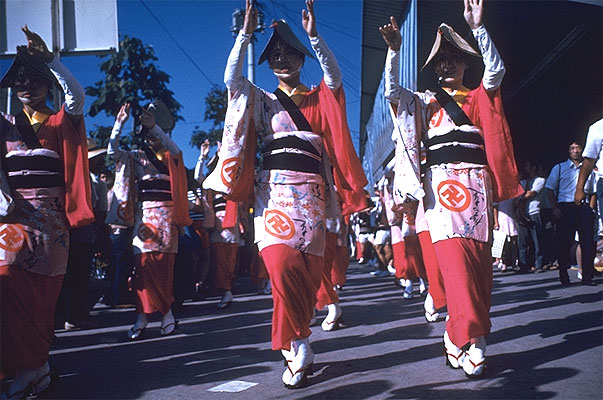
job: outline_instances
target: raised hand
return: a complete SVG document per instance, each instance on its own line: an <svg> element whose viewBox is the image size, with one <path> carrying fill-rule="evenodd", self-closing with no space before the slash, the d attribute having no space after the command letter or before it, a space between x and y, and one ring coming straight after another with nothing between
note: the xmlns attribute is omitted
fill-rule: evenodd
<svg viewBox="0 0 603 400"><path fill-rule="evenodd" d="M29 30L28 26L24 25L21 29L25 33L27 40L27 49L30 55L41 60L46 63L53 61L54 56L49 50L46 44L42 38L37 34Z"/></svg>
<svg viewBox="0 0 603 400"><path fill-rule="evenodd" d="M131 106L130 103L126 103L121 106L121 107L116 117L116 121L123 125L128 119L130 115L130 110Z"/></svg>
<svg viewBox="0 0 603 400"><path fill-rule="evenodd" d="M391 50L397 51L400 49L401 43L402 38L397 24L394 17L390 15L390 23L378 28L384 40Z"/></svg>
<svg viewBox="0 0 603 400"><path fill-rule="evenodd" d="M483 5L483 0L464 0L464 10L463 14L465 19L467 23L471 29L475 29L482 25Z"/></svg>
<svg viewBox="0 0 603 400"><path fill-rule="evenodd" d="M314 0L305 0L307 11L302 9L302 25L309 37L315 37L319 34L317 32L316 25L315 16L313 7L314 3Z"/></svg>
<svg viewBox="0 0 603 400"><path fill-rule="evenodd" d="M258 23L258 12L257 8L252 5L250 0L246 0L246 7L244 20L244 24L242 29L245 34L252 34L257 29Z"/></svg>
<svg viewBox="0 0 603 400"><path fill-rule="evenodd" d="M209 154L210 146L209 140L206 139L201 145L200 150L200 152L201 156L205 158Z"/></svg>
<svg viewBox="0 0 603 400"><path fill-rule="evenodd" d="M142 114L140 117L140 121L143 127L149 129L149 130L155 127L156 124L154 115L150 112L146 110L143 110Z"/></svg>

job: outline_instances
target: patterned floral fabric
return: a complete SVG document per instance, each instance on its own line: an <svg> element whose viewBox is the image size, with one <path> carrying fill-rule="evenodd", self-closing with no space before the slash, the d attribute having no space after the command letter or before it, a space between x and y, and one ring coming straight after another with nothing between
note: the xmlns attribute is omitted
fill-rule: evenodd
<svg viewBox="0 0 603 400"><path fill-rule="evenodd" d="M260 251L266 247L275 244L285 244L304 253L320 256L324 255L325 231L325 181L319 174L276 169L268 171L264 170L258 173L255 180L255 240ZM298 129L288 113L274 95L246 82L242 90L229 104L229 111L225 124L225 132L220 157L222 168L222 175L210 174L203 186L229 193L232 188L231 182L236 181L241 163L242 147L245 142L238 132L246 126L244 121L253 121L254 128L263 149L272 141L290 135L294 135L310 143L321 155L323 147L321 136L313 132L302 131ZM300 106L318 108L318 89L310 92ZM320 126L321 121L309 121L312 126L316 125ZM228 163L229 159L233 160L230 168Z"/></svg>
<svg viewBox="0 0 603 400"><path fill-rule="evenodd" d="M295 136L310 143L323 158L322 165L324 170L326 150L330 152L329 159L334 165L335 183L342 182L341 193L361 190L366 180L349 139L349 133L341 120L346 115L341 112L341 101L345 102L342 89L338 89L336 96L322 81L320 86L309 91L298 106L315 132L300 131L274 94L265 91L246 81L236 93L232 93L226 117L222 146L220 150L218 165L203 183L203 187L224 193L228 199L242 201L247 198L240 193L246 193L248 185L254 180L250 174L249 161L257 138L262 149L272 141L287 136ZM271 244L282 243L310 254L322 256L324 252L325 210L333 201L326 202L325 186L331 183L326 175L288 170L274 169L260 172L255 176L255 225L256 241L260 250ZM353 199L344 197L344 205L349 212L366 207L364 201L349 203ZM297 149L287 149L286 152L298 152ZM287 199L282 196L293 196Z"/></svg>
<svg viewBox="0 0 603 400"><path fill-rule="evenodd" d="M0 226L0 265L16 265L27 271L47 276L54 276L64 274L66 270L69 247L69 225L65 215L62 188L54 188L51 190L45 189L44 194L50 197L42 197L39 189L16 190L12 192L15 199L15 208L3 222Z"/></svg>
<svg viewBox="0 0 603 400"><path fill-rule="evenodd" d="M489 167L465 162L432 165L427 171L423 180L423 189L425 193L423 203L428 226L438 228L430 230L433 242L455 237L469 238L488 243L491 235L492 217L491 207L493 196ZM419 120L423 130L428 138L445 134L459 128L453 122L446 112L436 101L433 92L417 93L411 101L418 103ZM469 113L470 119L477 120L475 113L480 110L476 104L466 104L465 100L471 101L478 98L473 92L486 90L480 87L455 100L460 101L464 109L473 111ZM409 163L408 153L397 149L396 178L403 173L408 173L409 169L403 167ZM463 125L460 130L478 133L483 136L481 128ZM418 159L419 152L414 150L411 154L414 165ZM410 127L406 133L406 143L415 141L407 139L413 137ZM402 198L394 189L395 202L400 202ZM414 132L415 137L419 137L419 131ZM397 148L400 146L401 141L397 141ZM401 104L398 109L406 109ZM411 171L411 177L416 175Z"/></svg>
<svg viewBox="0 0 603 400"><path fill-rule="evenodd" d="M13 265L30 272L50 277L65 274L69 249L69 224L65 206L66 198L64 186L47 188L12 188L11 193L15 201L15 208L9 215L3 218L0 224L0 266ZM43 148L30 150L24 142L18 130L3 124L0 140L5 141L6 153L3 157L9 154L16 155L54 158L62 160L71 157L75 159L75 155L65 155L70 151L79 155L76 140L61 142L61 134L57 133L61 126L68 125L65 136L83 134L83 123L78 129L74 129L63 109L58 113L53 115L42 125L38 128L37 135ZM88 198L86 204L79 204L80 209L72 213L74 223L90 221L91 210L90 203L89 174L86 179ZM75 184L81 181L68 177L74 174L64 174L65 181ZM8 120L14 127L14 117L3 114L1 118ZM76 191L85 196L86 188L80 188ZM79 168L77 161L71 168Z"/></svg>
<svg viewBox="0 0 603 400"><path fill-rule="evenodd" d="M135 254L150 252L177 253L178 245L178 229L174 222L174 213L173 200L167 201L144 201L135 203L134 216L134 233L133 244ZM117 193L124 202L132 195L133 184L141 180L152 179L159 179L169 181L169 176L160 173L142 150L134 150L130 151L118 150L113 157L118 161L118 165L123 166L123 179L120 179ZM127 203L123 203L121 216L123 220L127 220L130 212ZM131 171L126 170L131 167Z"/></svg>

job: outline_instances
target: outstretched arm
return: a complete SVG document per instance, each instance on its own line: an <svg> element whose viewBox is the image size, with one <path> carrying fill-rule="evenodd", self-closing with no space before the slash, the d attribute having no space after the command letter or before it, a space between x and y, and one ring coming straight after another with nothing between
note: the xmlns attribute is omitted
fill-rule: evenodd
<svg viewBox="0 0 603 400"><path fill-rule="evenodd" d="M34 32L30 31L26 24L22 29L26 36L27 40L27 48L30 55L46 63L51 71L55 76L63 90L65 95L65 108L68 116L74 122L78 122L82 117L85 98L85 93L82 87L71 73L48 49L44 41L39 35Z"/></svg>
<svg viewBox="0 0 603 400"><path fill-rule="evenodd" d="M488 91L493 91L500 87L505 73L504 63L483 24L482 18L483 14L483 0L464 0L464 17L474 36L477 41L485 67L484 74L482 80L484 88Z"/></svg>
<svg viewBox="0 0 603 400"><path fill-rule="evenodd" d="M181 151L174 141L156 124L153 114L144 109L140 119L142 126L148 129L149 133L161 142L161 143L171 155L175 156L181 154Z"/></svg>
<svg viewBox="0 0 603 400"><path fill-rule="evenodd" d="M209 152L210 145L208 140L205 140L201 145L200 152L194 172L194 180L201 184L204 178L203 173L203 166L206 158Z"/></svg>
<svg viewBox="0 0 603 400"><path fill-rule="evenodd" d="M239 90L243 84L244 80L242 73L243 65L246 51L252 37L253 33L257 27L257 9L251 5L250 0L246 0L246 9L243 28L239 32L238 36L236 37L234 45L229 55L224 75L224 82L231 96Z"/></svg>
<svg viewBox="0 0 603 400"><path fill-rule="evenodd" d="M123 126L129 118L131 109L130 103L124 103L121 107L116 117L116 120L110 137L108 146L107 153L110 156L115 160L119 159L124 152L124 151L120 149L119 143Z"/></svg>
<svg viewBox="0 0 603 400"><path fill-rule="evenodd" d="M318 33L316 27L316 22L314 10L314 0L306 0L307 10L302 10L302 25L309 37L312 49L313 49L323 71L325 84L332 90L338 89L341 85L342 75L334 55L327 45L323 38Z"/></svg>
<svg viewBox="0 0 603 400"><path fill-rule="evenodd" d="M399 71L401 36L399 29L394 17L390 15L390 23L378 28L385 42L388 46L388 51L385 66L385 97L392 105L396 105L399 103L400 91L402 90L399 84Z"/></svg>

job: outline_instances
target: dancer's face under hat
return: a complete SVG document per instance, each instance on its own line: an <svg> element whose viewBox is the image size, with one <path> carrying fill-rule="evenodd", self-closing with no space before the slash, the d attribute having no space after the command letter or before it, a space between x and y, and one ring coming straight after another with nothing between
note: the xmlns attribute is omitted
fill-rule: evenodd
<svg viewBox="0 0 603 400"><path fill-rule="evenodd" d="M22 67L12 86L18 97L21 102L26 105L32 105L45 102L48 95L51 84L46 78L39 75L24 67Z"/></svg>
<svg viewBox="0 0 603 400"><path fill-rule="evenodd" d="M289 46L284 40L277 40L270 50L268 62L269 62L269 66L277 76L282 75L291 76L299 74L304 62L304 55L291 46Z"/></svg>
<svg viewBox="0 0 603 400"><path fill-rule="evenodd" d="M30 55L26 46L17 46L17 53L11 65L0 81L0 87L11 87L24 105L32 106L45 104L49 91L53 84L59 85L55 77L45 62L36 57Z"/></svg>
<svg viewBox="0 0 603 400"><path fill-rule="evenodd" d="M444 42L433 60L434 68L436 74L441 81L442 87L449 87L454 89L459 88L462 84L465 71L468 67L467 56L462 52L458 50L448 43Z"/></svg>

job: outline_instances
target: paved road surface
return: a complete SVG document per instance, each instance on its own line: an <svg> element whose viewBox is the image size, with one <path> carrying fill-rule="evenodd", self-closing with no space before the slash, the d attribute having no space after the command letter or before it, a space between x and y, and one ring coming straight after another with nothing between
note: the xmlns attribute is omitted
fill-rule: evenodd
<svg viewBox="0 0 603 400"><path fill-rule="evenodd" d="M243 280L232 307L220 311L215 308L218 298L187 303L179 314L180 328L174 336L159 337L159 317L152 318L144 340L134 342L128 341L125 334L135 319L134 309L114 310L101 306L95 307L91 320L96 329L57 332L57 339L51 350L51 363L60 370L61 378L51 397L65 399L284 399L599 399L603 398L603 285L587 288L576 283L565 289L558 284L557 271L528 275L494 273L493 305L491 311L493 328L489 338L487 369L482 380L468 380L461 371L448 369L444 363L442 340L444 321L428 325L423 317L422 297L404 301L401 289L393 287L392 278L373 278L368 267L351 264L348 283L341 294L346 328L326 334L319 326L313 328L311 340L315 353L315 375L309 378L309 387L293 391L284 388L279 379L284 369L280 353L271 351L270 342L271 296L251 294ZM213 392L211 388L234 381L242 381L255 385L239 392Z"/></svg>

